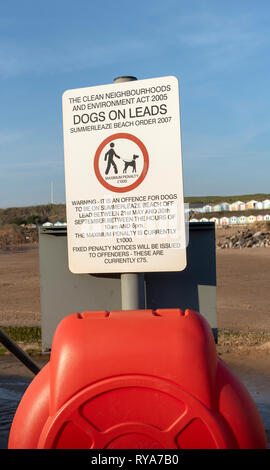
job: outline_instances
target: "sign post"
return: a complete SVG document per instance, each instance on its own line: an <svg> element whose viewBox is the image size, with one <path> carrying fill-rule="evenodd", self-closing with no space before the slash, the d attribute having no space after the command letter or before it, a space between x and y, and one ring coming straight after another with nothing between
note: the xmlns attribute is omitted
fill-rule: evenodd
<svg viewBox="0 0 270 470"><path fill-rule="evenodd" d="M145 304L144 297L145 299L144 290L144 284L145 283L141 282L140 275L136 273L121 273L121 300L122 310L133 310L143 308L145 308ZM128 76L123 77L118 77L114 79L114 84L130 81L134 81L138 79L136 77Z"/></svg>
<svg viewBox="0 0 270 470"><path fill-rule="evenodd" d="M181 149L179 95L178 80L171 76L137 81L134 77L119 77L113 84L69 90L63 94L63 116L66 192L68 249L69 269L74 273L121 273L123 309L137 309L140 289L139 273L155 271L182 271L186 265L186 248Z"/></svg>

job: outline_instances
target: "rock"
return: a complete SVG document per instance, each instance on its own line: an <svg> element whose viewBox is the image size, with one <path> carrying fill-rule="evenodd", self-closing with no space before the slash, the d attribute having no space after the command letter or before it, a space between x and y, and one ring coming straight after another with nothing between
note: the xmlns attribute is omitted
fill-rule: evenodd
<svg viewBox="0 0 270 470"><path fill-rule="evenodd" d="M250 229L246 229L242 231L238 230L237 233L231 236L226 236L224 240L222 240L217 243L217 247L222 249L229 248L233 249L234 248L239 248L239 249L243 248L270 247L270 232L257 231L253 234Z"/></svg>
<svg viewBox="0 0 270 470"><path fill-rule="evenodd" d="M261 236L263 233L262 231L259 231L257 232L252 236L256 238Z"/></svg>
<svg viewBox="0 0 270 470"><path fill-rule="evenodd" d="M250 232L244 232L243 235L244 238L247 239L252 237L252 233Z"/></svg>

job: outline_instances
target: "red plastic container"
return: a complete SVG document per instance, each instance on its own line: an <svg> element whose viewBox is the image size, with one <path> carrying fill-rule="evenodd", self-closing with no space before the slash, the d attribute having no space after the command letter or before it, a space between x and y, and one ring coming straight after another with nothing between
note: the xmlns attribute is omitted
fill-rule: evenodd
<svg viewBox="0 0 270 470"><path fill-rule="evenodd" d="M247 390L217 356L215 343L209 325L201 315L191 310L170 309L164 310L111 311L87 312L69 315L59 324L54 337L50 361L34 379L26 391L16 412L11 429L9 440L9 449L39 448L44 449L132 449L266 449L267 445L263 423L255 405Z"/></svg>

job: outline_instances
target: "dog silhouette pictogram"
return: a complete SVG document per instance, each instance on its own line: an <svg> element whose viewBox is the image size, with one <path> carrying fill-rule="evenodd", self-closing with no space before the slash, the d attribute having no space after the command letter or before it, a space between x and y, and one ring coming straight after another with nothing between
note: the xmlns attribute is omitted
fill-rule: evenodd
<svg viewBox="0 0 270 470"><path fill-rule="evenodd" d="M128 167L131 166L132 168L132 172L136 172L136 159L140 157L137 155L133 155L133 159L130 161L128 161L124 160L125 165L124 168L123 173L126 173Z"/></svg>

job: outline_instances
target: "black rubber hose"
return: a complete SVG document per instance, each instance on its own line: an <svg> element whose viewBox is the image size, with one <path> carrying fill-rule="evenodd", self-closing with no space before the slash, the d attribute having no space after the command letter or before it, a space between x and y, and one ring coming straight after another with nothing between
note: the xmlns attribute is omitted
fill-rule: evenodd
<svg viewBox="0 0 270 470"><path fill-rule="evenodd" d="M29 369L36 375L40 370L40 369L23 350L10 338L0 329L0 341L6 349L7 349L13 354Z"/></svg>

